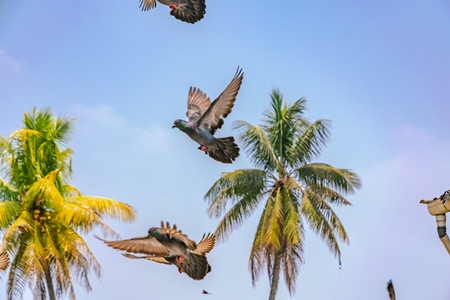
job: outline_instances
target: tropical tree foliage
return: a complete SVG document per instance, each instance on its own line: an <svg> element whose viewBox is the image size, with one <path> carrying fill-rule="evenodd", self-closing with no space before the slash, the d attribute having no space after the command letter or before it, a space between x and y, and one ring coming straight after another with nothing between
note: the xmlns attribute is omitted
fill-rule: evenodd
<svg viewBox="0 0 450 300"><path fill-rule="evenodd" d="M209 203L208 212L210 217L221 218L215 233L220 241L226 239L232 231L238 229L255 211L260 204L264 205L254 239L249 260L249 266L254 286L265 269L268 273L271 287L269 299L275 299L281 270L290 295L295 293L296 280L300 266L304 259L304 241L306 224L324 241L331 252L340 259L341 252L338 241L348 243L349 239L343 225L332 207L352 205L343 195L353 193L362 186L358 175L350 170L336 168L324 163L313 162L319 155L330 138L330 121L322 119L311 123L304 115L306 100L302 98L291 105L284 104L281 93L274 89L271 94L271 108L264 113L264 118L261 126L256 126L244 121L238 121L234 124L240 139L256 169L242 169L223 174L221 178L217 180L206 194L204 199Z"/></svg>
<svg viewBox="0 0 450 300"><path fill-rule="evenodd" d="M42 111L35 109L30 113L24 113L23 127L14 132L7 138L0 137L0 170L3 178L0 178L0 230L3 235L3 246L11 258L7 282L7 299L21 299L26 288L31 289L35 299L56 299L68 294L71 299L75 299L73 281L77 281L85 290L90 291L89 272L93 271L97 277L101 277L101 267L81 235L90 232L97 226L106 234L116 234L103 220L105 216L128 222L134 221L136 214L135 210L128 204L101 197L83 196L79 190L69 184L72 171L71 156L73 151L66 146L72 132L74 119L64 117L54 117L49 109Z"/></svg>

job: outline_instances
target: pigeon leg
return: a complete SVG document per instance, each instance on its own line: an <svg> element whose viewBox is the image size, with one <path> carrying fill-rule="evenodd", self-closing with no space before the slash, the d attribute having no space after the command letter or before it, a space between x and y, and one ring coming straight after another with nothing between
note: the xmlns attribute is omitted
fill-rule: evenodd
<svg viewBox="0 0 450 300"><path fill-rule="evenodd" d="M198 147L198 149L206 153L204 154L207 154L207 147L203 145L202 145Z"/></svg>
<svg viewBox="0 0 450 300"><path fill-rule="evenodd" d="M177 4L173 4L168 7L172 10L177 8L179 6Z"/></svg>
<svg viewBox="0 0 450 300"><path fill-rule="evenodd" d="M178 271L180 274L183 273L183 270L179 267L178 266Z"/></svg>

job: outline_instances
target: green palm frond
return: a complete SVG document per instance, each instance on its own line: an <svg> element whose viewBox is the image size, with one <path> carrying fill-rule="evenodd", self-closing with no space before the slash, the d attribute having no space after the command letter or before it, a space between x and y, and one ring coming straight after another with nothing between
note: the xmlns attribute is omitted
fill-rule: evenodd
<svg viewBox="0 0 450 300"><path fill-rule="evenodd" d="M282 104L283 100L281 93L277 90L274 90L271 95L272 103L271 101L272 110L266 111L265 115L264 124L262 127L267 134L268 137L276 155L283 165L284 163L291 164L295 163L292 154L294 153L293 149L299 133L303 132L305 127L309 126L309 121L305 118L300 117L302 114L305 107L306 100L302 98L291 105Z"/></svg>
<svg viewBox="0 0 450 300"><path fill-rule="evenodd" d="M294 170L297 177L308 186L318 186L323 185L342 192L350 194L354 193L356 189L361 189L361 182L358 175L350 170L344 169L338 169L331 166L327 164L321 163L312 163L310 164L304 165Z"/></svg>
<svg viewBox="0 0 450 300"><path fill-rule="evenodd" d="M0 231L4 231L18 218L22 211L22 207L20 202L16 201L3 201L5 202L0 202Z"/></svg>
<svg viewBox="0 0 450 300"><path fill-rule="evenodd" d="M270 179L270 174L265 171L256 169L243 169L225 173L220 179L216 181L207 193L205 194L204 199L208 202L209 206L207 211L210 217L220 217L225 211L229 202L232 204L236 203L240 198L244 196L249 199L258 199L263 194L265 186Z"/></svg>
<svg viewBox="0 0 450 300"><path fill-rule="evenodd" d="M253 164L257 167L263 168L265 170L275 170L279 168L279 162L272 145L269 139L266 134L262 128L258 126L254 126L249 123L244 121L238 120L233 123L233 129L237 131L239 140L243 143L243 147L246 151L249 157Z"/></svg>
<svg viewBox="0 0 450 300"><path fill-rule="evenodd" d="M312 191L308 190L306 194L303 196L301 208L302 215L307 221L311 229L325 242L329 249L339 259L341 254L337 238L348 244L349 240L347 234L342 224L337 216L330 206Z"/></svg>
<svg viewBox="0 0 450 300"><path fill-rule="evenodd" d="M215 234L218 241L226 241L231 233L235 230L239 229L245 220L255 211L257 207L260 202L260 198L256 197L256 198L250 195L246 195L240 200L232 206L220 221L215 231Z"/></svg>
<svg viewBox="0 0 450 300"><path fill-rule="evenodd" d="M289 179L286 185L285 195L283 198L283 222L284 220L283 229L283 234L286 240L291 244L296 244L300 242L301 233L300 231L301 227L300 225L301 221L301 217L299 213L300 201L297 196L296 190L299 185L294 178L289 178Z"/></svg>
<svg viewBox="0 0 450 300"><path fill-rule="evenodd" d="M329 141L331 133L331 121L327 120L318 120L307 127L304 131L298 138L293 148L293 153L291 154L293 158L290 165L292 167L297 167L300 165L308 163L314 158L320 155L327 142Z"/></svg>
<svg viewBox="0 0 450 300"><path fill-rule="evenodd" d="M0 178L0 201L11 200L18 200L19 195L19 191L12 185L7 182L2 178Z"/></svg>

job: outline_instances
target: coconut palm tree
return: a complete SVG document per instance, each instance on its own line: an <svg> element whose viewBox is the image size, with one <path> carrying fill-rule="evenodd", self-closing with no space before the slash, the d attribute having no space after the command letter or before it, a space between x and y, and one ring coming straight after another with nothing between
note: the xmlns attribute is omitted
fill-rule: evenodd
<svg viewBox="0 0 450 300"><path fill-rule="evenodd" d="M2 245L11 256L7 285L7 299L21 298L26 287L31 288L35 299L46 299L47 295L51 300L59 298L66 294L75 299L73 280L79 282L87 291L91 290L88 275L91 269L97 277L101 277L101 267L81 235L89 232L98 227L106 234L116 234L101 218L106 216L128 222L134 221L136 214L135 210L128 204L101 197L83 196L80 191L68 183L72 173L71 162L72 149L65 147L72 131L74 119L63 117L54 118L50 109L42 111L35 109L30 114L25 113L23 121L25 126L14 132L7 138L0 137L0 169L3 176L0 180L0 230L3 234Z"/></svg>
<svg viewBox="0 0 450 300"><path fill-rule="evenodd" d="M244 121L237 121L234 127L238 131L240 140L256 169L242 169L223 174L221 178L215 182L205 196L209 206L207 211L210 217L221 218L215 233L220 241L226 240L233 230L238 229L248 217L252 215L261 203L264 206L255 235L249 261L249 267L254 287L264 269L268 272L271 287L269 299L275 299L278 287L280 274L282 270L290 295L294 294L297 275L304 258L305 223L324 241L331 252L340 259L341 252L337 240L348 243L349 239L343 225L333 209L332 205L343 206L352 205L343 195L356 192L361 186L360 179L357 174L347 169L338 169L327 164L312 161L320 154L330 137L330 121L322 119L312 123L303 116L306 102L303 98L290 105L284 104L281 93L274 89L271 94L271 108L265 112L262 126L256 126Z"/></svg>

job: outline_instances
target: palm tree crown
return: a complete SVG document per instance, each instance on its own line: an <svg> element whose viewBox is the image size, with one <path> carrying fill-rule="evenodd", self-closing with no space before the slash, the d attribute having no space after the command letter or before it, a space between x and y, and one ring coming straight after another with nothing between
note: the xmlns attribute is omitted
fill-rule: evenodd
<svg viewBox="0 0 450 300"><path fill-rule="evenodd" d="M209 202L208 212L211 217L222 218L216 230L217 239L226 239L231 232L239 227L256 210L260 203L265 203L254 239L249 262L253 286L266 268L271 284L270 299L274 299L277 291L279 275L282 269L287 286L291 295L295 293L295 282L304 256L303 247L305 232L305 222L325 242L332 253L340 258L339 239L347 244L349 240L343 225L331 206L336 205L352 205L343 195L356 192L361 186L360 180L357 174L347 169L339 169L323 163L313 162L330 138L330 120L318 120L312 123L303 116L306 100L302 98L291 105L283 104L283 97L277 89L271 93L271 108L264 113L264 118L261 126L255 126L243 121L236 121L235 128L239 133L239 137L252 162L258 169L243 169L223 174L221 178L215 182L204 198Z"/></svg>
<svg viewBox="0 0 450 300"><path fill-rule="evenodd" d="M68 184L72 172L71 163L72 150L64 147L68 140L73 128L73 119L62 117L54 118L50 110L41 111L34 109L31 114L25 113L23 121L25 126L11 134L9 138L0 137L0 171L3 176L0 180L0 230L3 234L3 246L12 258L9 271L7 286L8 299L21 298L26 287L31 288L36 299L45 299L47 293L50 299L56 299L69 292L70 299L76 299L72 283L74 278L89 292L91 288L88 278L88 272L92 269L97 276L101 275L100 265L80 234L89 232L98 225L105 234L115 234L113 230L103 222L102 216L107 216L129 222L135 219L136 211L128 204L101 197L83 196L79 190Z"/></svg>

